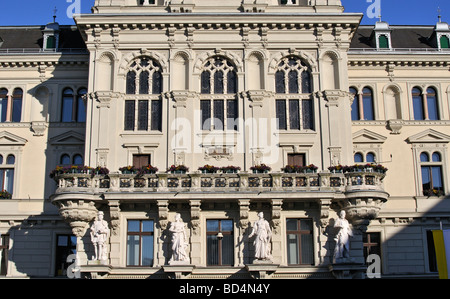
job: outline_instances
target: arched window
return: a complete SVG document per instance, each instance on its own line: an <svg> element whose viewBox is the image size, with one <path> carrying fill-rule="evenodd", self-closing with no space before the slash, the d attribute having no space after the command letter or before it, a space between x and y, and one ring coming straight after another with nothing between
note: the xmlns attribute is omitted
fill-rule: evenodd
<svg viewBox="0 0 450 299"><path fill-rule="evenodd" d="M126 76L126 93L124 119L124 130L131 130L148 131L146 130L162 131L162 101L161 96L163 83L162 70L161 66L153 59L146 56L142 56L133 61ZM148 95L148 99L136 99L132 96L137 94L144 95Z"/></svg>
<svg viewBox="0 0 450 299"><path fill-rule="evenodd" d="M82 155L79 154L75 154L73 157L73 165L83 165L83 159Z"/></svg>
<svg viewBox="0 0 450 299"><path fill-rule="evenodd" d="M229 60L221 56L214 56L209 58L203 66L203 70L200 77L201 81L200 112L201 110L201 126L203 130L238 130L237 119L238 121L238 107L237 94L238 86L236 68ZM211 97L212 94L216 96Z"/></svg>
<svg viewBox="0 0 450 299"><path fill-rule="evenodd" d="M313 104L310 96L304 96L312 94L312 86L311 73L309 67L297 56L292 55L283 58L278 65L275 75L275 82L276 100L275 107L279 130L314 130ZM296 94L303 96L292 96Z"/></svg>
<svg viewBox="0 0 450 299"><path fill-rule="evenodd" d="M375 120L374 105L374 101L372 89L368 87L364 87L361 93L356 93L356 88L350 88L350 92L355 94L354 100L352 104L352 120Z"/></svg>
<svg viewBox="0 0 450 299"><path fill-rule="evenodd" d="M376 157L374 153L368 153L366 156L366 162L371 163L375 163L376 159Z"/></svg>
<svg viewBox="0 0 450 299"><path fill-rule="evenodd" d="M422 191L425 196L440 196L444 195L443 175L442 170L443 172L441 154L437 152L432 153L430 162L430 157L428 153L422 152L420 155L420 160L422 183Z"/></svg>
<svg viewBox="0 0 450 299"><path fill-rule="evenodd" d="M8 90L4 88L0 89L0 112L1 122L6 122L7 118L7 114L8 98Z"/></svg>
<svg viewBox="0 0 450 299"><path fill-rule="evenodd" d="M60 164L63 165L69 165L71 162L70 156L67 154L63 154L60 159Z"/></svg>
<svg viewBox="0 0 450 299"><path fill-rule="evenodd" d="M77 122L86 122L86 105L84 97L87 93L87 89L85 88L81 88L78 90L77 97L77 110L76 108L77 116Z"/></svg>
<svg viewBox="0 0 450 299"><path fill-rule="evenodd" d="M389 41L387 36L385 35L380 35L379 38L379 48L382 49L389 49Z"/></svg>
<svg viewBox="0 0 450 299"><path fill-rule="evenodd" d="M440 38L440 49L448 49L450 46L449 40L448 36L444 35L443 34Z"/></svg>
<svg viewBox="0 0 450 299"><path fill-rule="evenodd" d="M12 101L11 122L20 122L21 120L22 110L23 94L23 90L19 88L15 88L13 92Z"/></svg>
<svg viewBox="0 0 450 299"><path fill-rule="evenodd" d="M63 90L62 107L62 119L61 117L62 122L70 122L72 121L73 111L74 94L72 89L70 88L66 88Z"/></svg>
<svg viewBox="0 0 450 299"><path fill-rule="evenodd" d="M414 118L416 120L438 120L440 119L438 103L438 99L436 90L432 87L428 88L425 93L418 87L414 87L412 90L412 99Z"/></svg>
<svg viewBox="0 0 450 299"><path fill-rule="evenodd" d="M354 162L356 163L360 163L364 162L364 159L363 154L359 153L356 153L354 156Z"/></svg>

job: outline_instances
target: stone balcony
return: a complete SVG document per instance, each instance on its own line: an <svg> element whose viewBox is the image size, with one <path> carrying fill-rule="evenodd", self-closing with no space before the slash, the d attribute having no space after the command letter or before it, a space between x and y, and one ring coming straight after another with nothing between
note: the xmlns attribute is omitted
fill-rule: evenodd
<svg viewBox="0 0 450 299"><path fill-rule="evenodd" d="M263 173L253 173L243 172L230 174L226 173L200 173L174 174L168 173L146 174L142 175L111 173L107 175L94 175L78 173L60 175L55 178L58 186L54 196L70 193L89 193L94 194L112 192L139 193L173 193L205 192L209 193L220 192L306 192L310 193L327 192L336 192L341 193L374 191L379 192L384 192L383 181L385 174L371 171L363 171L359 172L335 173L326 172L312 173L283 173L279 172Z"/></svg>

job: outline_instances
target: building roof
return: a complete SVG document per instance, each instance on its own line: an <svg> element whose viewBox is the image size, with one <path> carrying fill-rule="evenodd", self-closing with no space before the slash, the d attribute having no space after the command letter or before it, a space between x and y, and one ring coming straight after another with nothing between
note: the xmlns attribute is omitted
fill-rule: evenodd
<svg viewBox="0 0 450 299"><path fill-rule="evenodd" d="M434 32L434 26L396 26L390 25L389 28L391 31L391 38L392 48L407 48L414 49L435 48L431 40L431 38ZM372 34L374 31L375 26L360 26L355 34L351 43L351 48L375 48Z"/></svg>
<svg viewBox="0 0 450 299"><path fill-rule="evenodd" d="M4 42L0 45L0 49L38 49L42 48L43 42L43 31L46 26L10 26L4 27L0 26L0 38ZM59 49L85 49L86 46L76 26L71 26L61 25L59 34Z"/></svg>

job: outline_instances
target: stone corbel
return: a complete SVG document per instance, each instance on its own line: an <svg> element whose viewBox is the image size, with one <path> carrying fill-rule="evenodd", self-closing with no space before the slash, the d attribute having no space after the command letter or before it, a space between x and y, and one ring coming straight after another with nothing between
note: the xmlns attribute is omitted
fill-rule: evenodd
<svg viewBox="0 0 450 299"><path fill-rule="evenodd" d="M108 203L108 204L110 208L110 222L112 230L112 234L114 235L118 235L119 233L120 219L120 204L118 200L110 200Z"/></svg>
<svg viewBox="0 0 450 299"><path fill-rule="evenodd" d="M46 129L48 127L46 122L44 121L32 121L31 124L31 129L34 133L33 136L43 136Z"/></svg>
<svg viewBox="0 0 450 299"><path fill-rule="evenodd" d="M73 199L71 200L65 200L57 201L57 205L59 206L59 212L66 222L71 226L73 234L77 237L81 238L85 234L90 222L95 219L98 212L95 206L95 202L94 201L78 199Z"/></svg>
<svg viewBox="0 0 450 299"><path fill-rule="evenodd" d="M329 223L329 214L331 202L331 199L320 199L319 203L320 207L320 223L322 231L323 232L324 232Z"/></svg>
<svg viewBox="0 0 450 299"><path fill-rule="evenodd" d="M162 231L166 230L167 227L169 222L168 219L168 214L169 210L168 205L169 205L168 200L159 200L157 201L158 211L158 215L159 223L161 230Z"/></svg>
<svg viewBox="0 0 450 299"><path fill-rule="evenodd" d="M191 211L191 226L193 234L197 236L201 234L200 228L200 224L201 204L201 200L190 200L189 205L190 203Z"/></svg>
<svg viewBox="0 0 450 299"><path fill-rule="evenodd" d="M276 234L280 234L281 232L281 215L283 199L273 199L271 200L272 210L272 219L273 233Z"/></svg>
<svg viewBox="0 0 450 299"><path fill-rule="evenodd" d="M239 206L240 214L239 226L245 231L248 228L249 224L249 218L248 220L249 214L249 210L250 200L248 199L240 199L238 202Z"/></svg>

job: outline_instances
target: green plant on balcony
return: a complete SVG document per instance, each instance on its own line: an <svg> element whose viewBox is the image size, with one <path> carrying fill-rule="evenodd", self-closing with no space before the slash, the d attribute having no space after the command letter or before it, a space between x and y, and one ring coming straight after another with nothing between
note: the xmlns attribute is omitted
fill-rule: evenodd
<svg viewBox="0 0 450 299"><path fill-rule="evenodd" d="M264 164L259 164L261 165L256 165L249 168L254 172L252 173L269 173L267 172L271 171L271 167L268 166Z"/></svg>
<svg viewBox="0 0 450 299"><path fill-rule="evenodd" d="M171 165L167 170L166 172L182 174L186 173L189 169L187 166L183 165L179 165L175 166L176 165Z"/></svg>
<svg viewBox="0 0 450 299"><path fill-rule="evenodd" d="M134 166L132 166L128 165L130 166L126 166L119 168L119 171L123 174L137 174L139 170Z"/></svg>
<svg viewBox="0 0 450 299"><path fill-rule="evenodd" d="M142 166L139 172L141 174L156 174L154 173L158 172L158 168L151 165L145 165L147 166Z"/></svg>
<svg viewBox="0 0 450 299"><path fill-rule="evenodd" d="M2 190L0 193L0 199L10 199L12 198L12 194L5 190Z"/></svg>
<svg viewBox="0 0 450 299"><path fill-rule="evenodd" d="M242 169L238 166L223 166L225 167L221 167L220 169L222 172L223 173L236 173Z"/></svg>
<svg viewBox="0 0 450 299"><path fill-rule="evenodd" d="M216 173L219 169L220 168L210 165L209 166L208 164L198 168L198 170L202 172L203 173Z"/></svg>

